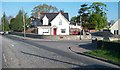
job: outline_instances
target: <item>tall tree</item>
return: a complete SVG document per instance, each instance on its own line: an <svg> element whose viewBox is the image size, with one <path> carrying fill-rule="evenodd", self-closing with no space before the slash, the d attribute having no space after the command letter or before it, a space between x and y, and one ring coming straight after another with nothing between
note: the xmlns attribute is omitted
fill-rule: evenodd
<svg viewBox="0 0 120 70"><path fill-rule="evenodd" d="M18 31L23 31L23 24L24 26L23 21L23 11L21 10L19 10L19 12L16 17L16 23Z"/></svg>
<svg viewBox="0 0 120 70"><path fill-rule="evenodd" d="M78 15L79 16L75 16L71 18L70 22L76 23L80 23L80 16Z"/></svg>
<svg viewBox="0 0 120 70"><path fill-rule="evenodd" d="M88 28L88 26L87 26L90 13L89 12L90 6L89 8L88 4L82 4L81 7L78 12L80 15L81 21L83 28L86 27Z"/></svg>
<svg viewBox="0 0 120 70"><path fill-rule="evenodd" d="M80 10L79 8L79 12L77 13L79 13L81 18L82 26L88 28L88 29L93 28L97 29L98 30L102 29L106 27L108 22L107 21L106 13L107 9L106 8L106 4L105 4L101 2L96 2L92 3L92 5L88 6L88 4L82 4Z"/></svg>
<svg viewBox="0 0 120 70"><path fill-rule="evenodd" d="M28 13L24 14L25 19L24 17L25 21L25 27L26 29L30 28L30 21L31 21L27 14Z"/></svg>
<svg viewBox="0 0 120 70"><path fill-rule="evenodd" d="M32 13L33 16L37 16L38 12L43 12L41 13L45 12L43 13L53 12L57 12L58 10L55 6L44 4L40 4L42 5L39 5L33 8Z"/></svg>
<svg viewBox="0 0 120 70"><path fill-rule="evenodd" d="M94 16L94 19L90 19L92 22L90 22L91 24L95 19L96 25L96 29L98 30L102 29L106 27L108 22L107 21L106 11L109 11L105 8L107 7L106 4L105 4L101 2L96 2L92 3L93 4L89 7L91 7L91 16Z"/></svg>
<svg viewBox="0 0 120 70"><path fill-rule="evenodd" d="M5 31L9 31L9 23L6 16L5 11L1 19L2 23L2 30Z"/></svg>
<svg viewBox="0 0 120 70"><path fill-rule="evenodd" d="M18 31L18 27L16 22L16 18L12 18L10 21L10 30L17 31Z"/></svg>
<svg viewBox="0 0 120 70"><path fill-rule="evenodd" d="M27 15L28 14L23 11L23 10L19 10L19 11L15 18L12 18L10 21L10 26L11 30L16 31L23 31L24 28L22 27L24 26L23 21L23 14L25 18L24 17L25 21L26 30L28 28L29 28L30 19L29 18Z"/></svg>

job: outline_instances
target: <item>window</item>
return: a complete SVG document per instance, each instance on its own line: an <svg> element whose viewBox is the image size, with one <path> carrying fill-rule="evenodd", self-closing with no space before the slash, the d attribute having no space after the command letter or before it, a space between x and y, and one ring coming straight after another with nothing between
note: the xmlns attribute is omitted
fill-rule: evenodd
<svg viewBox="0 0 120 70"><path fill-rule="evenodd" d="M114 34L117 35L118 35L118 30L114 30Z"/></svg>
<svg viewBox="0 0 120 70"><path fill-rule="evenodd" d="M43 28L43 33L49 33L49 29L45 28L44 30Z"/></svg>
<svg viewBox="0 0 120 70"><path fill-rule="evenodd" d="M62 20L60 18L59 25L62 25Z"/></svg>
<svg viewBox="0 0 120 70"><path fill-rule="evenodd" d="M61 29L61 33L66 33L66 29Z"/></svg>

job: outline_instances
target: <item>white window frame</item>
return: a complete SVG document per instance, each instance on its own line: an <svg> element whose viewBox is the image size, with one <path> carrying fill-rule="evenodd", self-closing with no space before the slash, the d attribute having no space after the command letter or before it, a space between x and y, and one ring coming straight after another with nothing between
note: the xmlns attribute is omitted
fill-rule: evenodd
<svg viewBox="0 0 120 70"><path fill-rule="evenodd" d="M59 25L62 25L62 19L59 20Z"/></svg>
<svg viewBox="0 0 120 70"><path fill-rule="evenodd" d="M61 29L61 33L66 33L66 29Z"/></svg>

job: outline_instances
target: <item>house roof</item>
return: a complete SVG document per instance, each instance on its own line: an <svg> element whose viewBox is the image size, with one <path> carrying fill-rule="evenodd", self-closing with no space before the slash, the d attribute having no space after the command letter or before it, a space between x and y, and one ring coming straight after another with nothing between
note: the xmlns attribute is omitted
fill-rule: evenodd
<svg viewBox="0 0 120 70"><path fill-rule="evenodd" d="M43 20L42 20L45 15L49 20L49 26L52 24L50 23L59 13L40 13L41 15L40 14L41 18L35 18L35 19L37 26L41 26L43 22ZM60 13L65 17L69 22L69 18L68 13Z"/></svg>
<svg viewBox="0 0 120 70"><path fill-rule="evenodd" d="M118 29L120 25L120 19L118 19L111 27L110 29L113 30L118 30Z"/></svg>

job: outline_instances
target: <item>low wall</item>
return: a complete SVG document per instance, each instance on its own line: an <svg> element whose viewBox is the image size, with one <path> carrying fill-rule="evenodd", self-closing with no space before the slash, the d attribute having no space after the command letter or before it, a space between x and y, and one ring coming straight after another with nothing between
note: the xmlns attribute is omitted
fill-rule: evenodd
<svg viewBox="0 0 120 70"><path fill-rule="evenodd" d="M120 43L119 42L109 41L104 41L101 40L97 41L97 47L100 48L104 49L113 50L119 52L120 50Z"/></svg>
<svg viewBox="0 0 120 70"><path fill-rule="evenodd" d="M120 40L120 38L112 37L107 38L111 41L118 40ZM104 37L102 37L94 36L98 39L96 40L104 40Z"/></svg>
<svg viewBox="0 0 120 70"><path fill-rule="evenodd" d="M26 34L26 37L34 38L41 39L45 39L58 40L80 40L80 35L59 35L55 36L51 35L45 35L31 34ZM19 32L12 32L9 34L15 35L24 36L24 34ZM82 34L81 39L91 39L91 36L90 35L84 36Z"/></svg>

